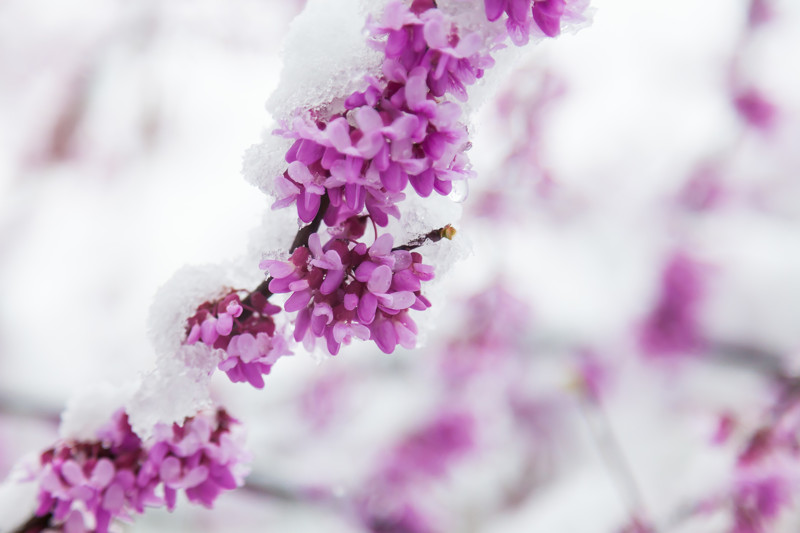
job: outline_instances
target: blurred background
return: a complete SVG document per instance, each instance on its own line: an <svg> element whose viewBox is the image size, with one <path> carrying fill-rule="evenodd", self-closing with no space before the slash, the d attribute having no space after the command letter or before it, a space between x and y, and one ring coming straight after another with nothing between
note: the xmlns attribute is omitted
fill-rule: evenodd
<svg viewBox="0 0 800 533"><path fill-rule="evenodd" d="M369 346L352 346L324 362L301 351L277 364L263 392L215 380L213 395L246 425L255 459L248 487L222 497L213 511L182 504L174 514L153 510L124 531L300 531L471 532L734 531L744 499L738 458L760 427L774 419L776 405L800 366L800 70L792 66L792 52L800 49L800 5L792 0L730 0L650 2L595 0L594 24L580 32L533 45L503 76L472 121L474 179L455 237L471 254L437 277L421 349L384 356ZM282 0L108 1L3 0L0 7L0 476L24 455L48 447L57 437L58 417L70 397L102 381L118 386L154 365L146 330L148 310L156 290L184 265L221 262L241 256L270 202L239 176L242 153L272 127L263 103L279 81L281 39L304 2ZM789 509L757 531L798 531L800 516ZM800 477L790 474L777 502L791 502ZM798 460L789 458L763 467L796 473Z"/></svg>

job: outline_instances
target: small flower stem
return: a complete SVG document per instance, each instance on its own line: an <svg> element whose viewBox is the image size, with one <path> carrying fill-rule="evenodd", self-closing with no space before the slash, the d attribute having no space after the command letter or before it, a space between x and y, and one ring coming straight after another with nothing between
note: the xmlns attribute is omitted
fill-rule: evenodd
<svg viewBox="0 0 800 533"><path fill-rule="evenodd" d="M644 507L640 489L636 481L629 463L616 437L606 413L599 400L585 397L581 400L581 411L585 419L602 458L610 472L620 494L625 501L631 516L642 517Z"/></svg>
<svg viewBox="0 0 800 533"><path fill-rule="evenodd" d="M309 237L318 231L330 203L328 195L324 194L321 198L320 207L314 219L307 225L301 228L297 233L289 251L290 254L296 249L302 246L307 246Z"/></svg>
<svg viewBox="0 0 800 533"><path fill-rule="evenodd" d="M451 225L447 225L445 226L431 231L408 242L407 244L399 246L393 248L393 251L403 250L410 251L423 245L427 242L435 243L439 241L443 238L451 239L455 232Z"/></svg>
<svg viewBox="0 0 800 533"><path fill-rule="evenodd" d="M52 527L50 523L53 516L51 512L42 516L34 516L14 530L10 533L40 533Z"/></svg>
<svg viewBox="0 0 800 533"><path fill-rule="evenodd" d="M298 248L302 246L307 246L309 237L318 231L330 202L328 195L324 194L321 198L320 206L316 215L312 221L298 230L296 235L289 250L290 254ZM253 314L252 298L253 294L262 294L267 300L272 294L269 288L269 284L273 278L267 277L256 289L248 294L241 302L244 309L239 318L240 321L243 321Z"/></svg>

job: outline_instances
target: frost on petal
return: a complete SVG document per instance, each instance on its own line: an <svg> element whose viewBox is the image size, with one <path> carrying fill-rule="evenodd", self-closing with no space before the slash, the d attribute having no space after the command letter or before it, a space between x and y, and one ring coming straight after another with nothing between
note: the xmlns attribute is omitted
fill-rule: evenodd
<svg viewBox="0 0 800 533"><path fill-rule="evenodd" d="M235 285L230 279L225 267L219 266L185 267L176 272L169 281L158 290L151 305L148 318L148 330L149 336L158 356L171 357L179 348L186 335L186 320L194 314L200 305L207 301L213 301L221 297L220 287Z"/></svg>

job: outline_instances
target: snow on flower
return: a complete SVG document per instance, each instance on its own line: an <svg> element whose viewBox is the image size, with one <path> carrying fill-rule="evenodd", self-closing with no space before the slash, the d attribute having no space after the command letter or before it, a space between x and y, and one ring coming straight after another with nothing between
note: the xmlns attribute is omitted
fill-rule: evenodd
<svg viewBox="0 0 800 533"><path fill-rule="evenodd" d="M287 342L276 330L275 323L271 317L281 309L269 302L262 294L255 292L249 295L249 299L244 305L235 291L216 303L205 302L188 321L188 333L185 343L189 345L199 342L215 348L224 350L225 356L218 366L234 382L248 382L256 388L264 388L263 375L268 374L276 361L282 356L291 354Z"/></svg>

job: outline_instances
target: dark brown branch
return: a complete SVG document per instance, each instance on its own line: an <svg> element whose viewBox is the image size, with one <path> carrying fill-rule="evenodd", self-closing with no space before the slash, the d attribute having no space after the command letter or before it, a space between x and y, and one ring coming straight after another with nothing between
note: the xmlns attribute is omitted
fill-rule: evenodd
<svg viewBox="0 0 800 533"><path fill-rule="evenodd" d="M298 230L296 235L289 250L290 255L298 248L302 246L307 246L309 237L318 231L330 202L327 193L321 197L319 209L314 219L308 224ZM244 320L252 314L252 296L259 293L267 299L273 294L269 289L269 284L273 278L268 277L253 291L246 296L242 301L244 309L238 320Z"/></svg>
<svg viewBox="0 0 800 533"><path fill-rule="evenodd" d="M13 531L12 533L39 533L51 527L50 521L52 518L52 512L42 516L33 516L26 522Z"/></svg>
<svg viewBox="0 0 800 533"><path fill-rule="evenodd" d="M291 253L296 249L302 246L307 246L309 237L313 234L317 232L320 226L329 205L330 201L326 193L321 198L320 206L316 216L309 224L301 228L297 233L288 253Z"/></svg>

